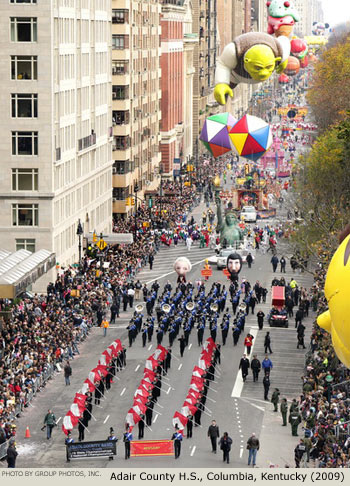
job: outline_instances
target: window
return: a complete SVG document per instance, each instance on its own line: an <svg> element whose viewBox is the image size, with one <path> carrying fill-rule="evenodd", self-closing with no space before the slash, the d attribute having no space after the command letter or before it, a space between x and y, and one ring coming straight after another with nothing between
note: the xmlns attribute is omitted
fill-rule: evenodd
<svg viewBox="0 0 350 486"><path fill-rule="evenodd" d="M16 42L37 42L37 19L30 17L11 17L11 41Z"/></svg>
<svg viewBox="0 0 350 486"><path fill-rule="evenodd" d="M38 191L38 169L12 169L12 191Z"/></svg>
<svg viewBox="0 0 350 486"><path fill-rule="evenodd" d="M15 4L36 4L37 2L37 0L10 0L10 3Z"/></svg>
<svg viewBox="0 0 350 486"><path fill-rule="evenodd" d="M129 189L128 187L126 188L113 188L113 198L115 198L117 200L125 200L128 196L129 198Z"/></svg>
<svg viewBox="0 0 350 486"><path fill-rule="evenodd" d="M11 56L11 78L14 80L37 80L37 56Z"/></svg>
<svg viewBox="0 0 350 486"><path fill-rule="evenodd" d="M13 226L38 226L38 204L12 204Z"/></svg>
<svg viewBox="0 0 350 486"><path fill-rule="evenodd" d="M115 136L114 139L114 150L125 150L129 148L130 146L130 140L129 136Z"/></svg>
<svg viewBox="0 0 350 486"><path fill-rule="evenodd" d="M12 155L38 155L38 132L15 131L17 132L12 132Z"/></svg>
<svg viewBox="0 0 350 486"><path fill-rule="evenodd" d="M113 35L112 38L112 48L115 49L127 49L129 46L129 36L127 35Z"/></svg>
<svg viewBox="0 0 350 486"><path fill-rule="evenodd" d="M19 117L30 118L38 118L38 94L11 94L12 110L12 117L15 118Z"/></svg>
<svg viewBox="0 0 350 486"><path fill-rule="evenodd" d="M16 251L18 251L22 249L24 249L33 253L35 252L35 239L16 239Z"/></svg>
<svg viewBox="0 0 350 486"><path fill-rule="evenodd" d="M120 125L129 124L129 111L113 111L113 125Z"/></svg>
<svg viewBox="0 0 350 486"><path fill-rule="evenodd" d="M115 75L123 75L128 73L128 61L122 61L124 60L120 61L113 61L112 66L112 74Z"/></svg>
<svg viewBox="0 0 350 486"><path fill-rule="evenodd" d="M121 100L128 99L129 94L128 86L123 86L114 85L112 89L112 98L117 100Z"/></svg>
<svg viewBox="0 0 350 486"><path fill-rule="evenodd" d="M129 15L129 14L128 10L118 9L113 9L112 12L112 23L117 23L121 24L128 23Z"/></svg>

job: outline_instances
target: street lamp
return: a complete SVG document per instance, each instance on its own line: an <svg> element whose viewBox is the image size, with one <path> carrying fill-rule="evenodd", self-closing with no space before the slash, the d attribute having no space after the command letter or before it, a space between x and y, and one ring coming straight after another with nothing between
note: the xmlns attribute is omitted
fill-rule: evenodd
<svg viewBox="0 0 350 486"><path fill-rule="evenodd" d="M79 265L81 261L81 251L82 247L81 242L81 237L83 233L83 230L80 219L79 218L76 234L78 235L79 239L78 249L79 251Z"/></svg>
<svg viewBox="0 0 350 486"><path fill-rule="evenodd" d="M137 182L136 182L134 186L135 200L135 210L134 219L134 242L136 242L137 236L137 193L139 190L139 188Z"/></svg>

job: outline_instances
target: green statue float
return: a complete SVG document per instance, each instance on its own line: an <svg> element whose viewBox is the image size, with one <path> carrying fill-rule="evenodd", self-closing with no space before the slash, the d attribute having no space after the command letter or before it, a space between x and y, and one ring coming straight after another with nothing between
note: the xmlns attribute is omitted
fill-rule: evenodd
<svg viewBox="0 0 350 486"><path fill-rule="evenodd" d="M220 242L223 247L228 247L237 248L243 241L243 233L239 227L237 218L234 212L230 208L223 219L221 205L221 200L219 196L219 190L220 180L218 176L214 179L215 193L215 200L217 207L217 219L218 223L217 226L219 230L220 234Z"/></svg>

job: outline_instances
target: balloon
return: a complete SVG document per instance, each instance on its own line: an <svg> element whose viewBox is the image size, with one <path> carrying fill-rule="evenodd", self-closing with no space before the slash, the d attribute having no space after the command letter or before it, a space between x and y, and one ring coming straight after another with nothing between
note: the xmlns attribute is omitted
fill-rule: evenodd
<svg viewBox="0 0 350 486"><path fill-rule="evenodd" d="M228 95L233 97L233 92L230 83L235 87L240 83L251 84L257 84L265 81L270 78L274 71L281 73L286 66L288 57L290 53L290 42L288 38L283 36L275 38L265 33L259 32L249 32L236 37L233 41L226 45L216 64L214 96L215 100L221 105L225 105L227 100Z"/></svg>
<svg viewBox="0 0 350 486"><path fill-rule="evenodd" d="M192 267L191 263L188 258L184 257L179 257L175 260L173 268L176 272L178 275L178 282L182 281L186 282L186 274L190 271L191 271Z"/></svg>
<svg viewBox="0 0 350 486"><path fill-rule="evenodd" d="M199 138L207 149L215 158L231 151L231 146L228 131L237 121L230 113L226 112L227 113L221 113L208 117L205 121Z"/></svg>
<svg viewBox="0 0 350 486"><path fill-rule="evenodd" d="M240 272L242 268L242 260L241 256L237 253L233 253L228 256L227 261L227 269L230 275L230 280L233 281L237 281L238 279L238 275Z"/></svg>
<svg viewBox="0 0 350 486"><path fill-rule="evenodd" d="M287 68L286 66L285 73L288 75L292 76L297 75L300 69L300 64L299 60L295 57L293 56L289 56L288 61Z"/></svg>
<svg viewBox="0 0 350 486"><path fill-rule="evenodd" d="M308 46L305 40L299 39L292 39L291 44L291 54L299 59L304 59L308 51Z"/></svg>
<svg viewBox="0 0 350 486"><path fill-rule="evenodd" d="M249 115L246 115L236 123L229 132L229 136L231 140L233 150L239 155L250 160L257 161L270 147L272 143L272 132L268 123L257 117Z"/></svg>
<svg viewBox="0 0 350 486"><path fill-rule="evenodd" d="M350 235L347 235L334 254L329 266L327 273L324 292L328 303L329 310L318 316L317 321L318 325L330 333L332 338L332 342L336 353L341 362L350 369L350 301L349 297L350 293L350 263L349 259L350 253Z"/></svg>
<svg viewBox="0 0 350 486"><path fill-rule="evenodd" d="M292 32L294 26L300 19L299 15L292 0L272 0L267 2L268 12L268 34L279 36L284 36L288 37Z"/></svg>
<svg viewBox="0 0 350 486"><path fill-rule="evenodd" d="M285 84L289 82L289 77L284 73L283 73L279 76L278 80L280 84Z"/></svg>

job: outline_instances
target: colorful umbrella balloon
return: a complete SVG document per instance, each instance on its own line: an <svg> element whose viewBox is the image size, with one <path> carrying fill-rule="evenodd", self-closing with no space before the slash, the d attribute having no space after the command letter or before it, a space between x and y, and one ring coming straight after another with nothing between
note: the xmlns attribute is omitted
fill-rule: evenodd
<svg viewBox="0 0 350 486"><path fill-rule="evenodd" d="M246 115L238 121L230 131L229 134L233 149L238 155L253 161L257 161L270 147L272 143L272 132L268 123L257 117L249 115Z"/></svg>
<svg viewBox="0 0 350 486"><path fill-rule="evenodd" d="M237 121L230 113L226 112L208 117L204 123L200 136L200 139L209 152L216 158L231 151L231 145L228 133L230 129Z"/></svg>

